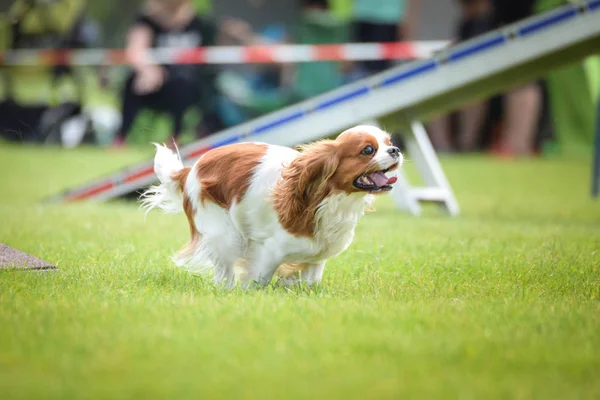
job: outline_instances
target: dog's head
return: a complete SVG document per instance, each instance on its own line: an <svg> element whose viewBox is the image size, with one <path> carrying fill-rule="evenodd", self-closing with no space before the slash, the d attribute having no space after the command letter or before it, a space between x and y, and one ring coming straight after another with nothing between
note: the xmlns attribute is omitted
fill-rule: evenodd
<svg viewBox="0 0 600 400"><path fill-rule="evenodd" d="M297 190L310 198L315 193L326 195L337 192L353 193L360 192L377 194L389 191L397 180L396 176L388 177L387 173L396 169L403 163L403 156L398 148L392 145L389 134L376 127L370 126L356 126L340 134L335 140L321 141L301 147L302 155L294 162L301 179L298 183Z"/></svg>
<svg viewBox="0 0 600 400"><path fill-rule="evenodd" d="M331 178L335 189L344 191L348 193L357 192L380 193L393 189L391 185L397 181L396 176L388 177L387 173L396 169L403 163L403 156L398 148L391 143L390 135L378 128L370 126L358 126L341 133L334 142L337 148L335 155L337 159L337 168Z"/></svg>
<svg viewBox="0 0 600 400"><path fill-rule="evenodd" d="M395 176L388 177L387 173L396 169L403 164L403 155L391 142L390 135L377 127L360 125L345 131L334 140L324 140L300 147L301 153L282 173L282 180L276 194L278 206L281 212L293 218L311 219L320 203L329 196L340 193L351 194L379 194L389 191L397 180Z"/></svg>

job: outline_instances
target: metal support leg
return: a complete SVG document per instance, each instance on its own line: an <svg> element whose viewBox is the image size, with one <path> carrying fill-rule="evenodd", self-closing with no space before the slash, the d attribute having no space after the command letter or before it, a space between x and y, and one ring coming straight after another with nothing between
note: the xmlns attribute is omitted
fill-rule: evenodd
<svg viewBox="0 0 600 400"><path fill-rule="evenodd" d="M421 201L430 201L438 203L444 207L449 214L453 216L458 215L460 211L459 206L449 183L444 173L438 158L422 123L415 121L408 125L404 137L408 156L413 161L425 184L424 188L415 188L410 186L406 177L401 170L398 174L398 180L391 195L399 208L409 211L414 215L421 215Z"/></svg>
<svg viewBox="0 0 600 400"><path fill-rule="evenodd" d="M412 134L407 137L406 144L408 152L414 161L416 166L426 185L429 190L424 193L420 196L422 200L436 200L438 197L446 207L449 214L454 216L459 214L460 208L444 172L434 149L430 141L424 126L421 122L415 121L410 124L410 131ZM434 190L440 192L437 197Z"/></svg>

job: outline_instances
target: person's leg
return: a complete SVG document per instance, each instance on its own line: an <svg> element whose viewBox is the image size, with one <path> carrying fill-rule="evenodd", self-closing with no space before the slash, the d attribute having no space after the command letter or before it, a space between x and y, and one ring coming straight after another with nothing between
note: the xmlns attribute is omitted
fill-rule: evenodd
<svg viewBox="0 0 600 400"><path fill-rule="evenodd" d="M450 114L446 114L441 116L434 119L428 123L428 131L431 142L436 151L444 153L451 152L452 150L451 132L450 121Z"/></svg>
<svg viewBox="0 0 600 400"><path fill-rule="evenodd" d="M542 105L542 91L537 82L532 82L507 92L504 99L504 128L499 148L499 152L505 155L527 156L533 153L538 124ZM497 26L502 26L520 21L534 14L534 0L495 0L495 21Z"/></svg>
<svg viewBox="0 0 600 400"><path fill-rule="evenodd" d="M476 151L479 145L481 132L483 123L487 110L487 102L483 101L466 107L460 111L459 116L458 139L458 146L460 151L467 152Z"/></svg>
<svg viewBox="0 0 600 400"><path fill-rule="evenodd" d="M168 103L168 109L173 121L172 140L177 141L183 130L183 120L185 112L191 104L190 97L191 99L190 91L194 89L189 84L182 80L176 79L165 82L162 100L166 100Z"/></svg>
<svg viewBox="0 0 600 400"><path fill-rule="evenodd" d="M172 131L172 136L169 140L169 146L173 146L173 141L177 141L183 130L183 124L185 112L191 107L198 103L198 96L195 95L197 87L197 83L182 78L176 77L167 80L156 94L156 108L168 112L172 119L173 126Z"/></svg>
<svg viewBox="0 0 600 400"><path fill-rule="evenodd" d="M532 155L534 148L534 143L542 100L540 86L534 82L513 90L506 94L505 99L505 121L501 151L510 155L525 156Z"/></svg>
<svg viewBox="0 0 600 400"><path fill-rule="evenodd" d="M192 103L202 111L202 120L196 129L196 134L197 138L203 138L234 124L242 122L249 117L241 108L231 103L228 104L228 100L223 98L216 87L215 82L217 78L217 73L213 70L209 70L199 76L195 85L199 89L194 93L196 97ZM228 116L231 118L227 123L226 120Z"/></svg>
<svg viewBox="0 0 600 400"><path fill-rule="evenodd" d="M141 97L134 92L133 87L134 76L132 75L126 80L122 93L121 126L113 142L113 146L122 146L130 130L141 107Z"/></svg>

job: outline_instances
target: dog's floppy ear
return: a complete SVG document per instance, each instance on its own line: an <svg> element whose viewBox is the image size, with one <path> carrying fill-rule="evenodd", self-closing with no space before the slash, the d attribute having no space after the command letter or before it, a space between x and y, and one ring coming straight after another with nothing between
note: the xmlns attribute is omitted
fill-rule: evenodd
<svg viewBox="0 0 600 400"><path fill-rule="evenodd" d="M298 190L303 196L308 203L311 199L320 198L319 203L327 194L329 180L336 171L339 165L339 159L337 153L337 145L333 142L324 141L301 147L302 154L297 158L296 173L298 174L297 183Z"/></svg>
<svg viewBox="0 0 600 400"><path fill-rule="evenodd" d="M335 173L339 165L338 144L333 141L322 141L300 147L301 154L284 169L281 180L274 194L274 204L280 216L280 221L285 228L292 233L305 236L310 236L314 229L314 218L318 205L332 190L330 179Z"/></svg>

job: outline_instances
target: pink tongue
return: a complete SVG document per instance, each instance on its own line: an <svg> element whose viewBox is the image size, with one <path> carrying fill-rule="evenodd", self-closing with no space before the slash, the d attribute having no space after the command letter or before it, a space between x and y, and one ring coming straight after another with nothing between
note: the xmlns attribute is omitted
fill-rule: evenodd
<svg viewBox="0 0 600 400"><path fill-rule="evenodd" d="M397 181L397 177L393 177L389 178L382 172L381 171L370 174L369 177L378 187L382 187L391 184L395 183Z"/></svg>

